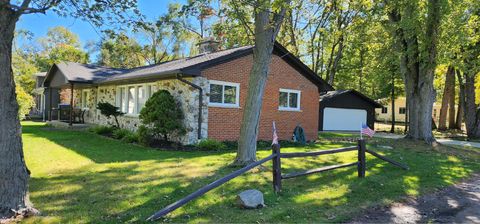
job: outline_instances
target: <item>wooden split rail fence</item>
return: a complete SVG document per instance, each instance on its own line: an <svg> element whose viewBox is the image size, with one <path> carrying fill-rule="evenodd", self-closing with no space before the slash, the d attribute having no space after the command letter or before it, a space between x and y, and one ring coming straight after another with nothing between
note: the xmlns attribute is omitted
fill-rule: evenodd
<svg viewBox="0 0 480 224"><path fill-rule="evenodd" d="M309 152L301 152L281 153L280 148L278 144L272 146L272 154L260 160L250 164L223 177L201 188L187 196L173 203L158 211L148 218L147 220L152 221L157 220L169 213L191 201L203 195L212 189L216 188L234 178L239 176L260 165L271 160L273 165L272 171L273 177L273 188L276 193L280 192L282 188L282 179L288 179L326 171L352 166L357 166L358 177L361 178L365 177L366 167L366 152L380 159L390 163L403 169L408 171L409 167L405 165L390 159L366 148L365 141L362 139L358 141L356 146L347 147L328 150L324 150ZM292 173L282 174L281 167L281 160L288 158L309 157L340 153L350 151L358 151L358 158L356 162L334 165Z"/></svg>

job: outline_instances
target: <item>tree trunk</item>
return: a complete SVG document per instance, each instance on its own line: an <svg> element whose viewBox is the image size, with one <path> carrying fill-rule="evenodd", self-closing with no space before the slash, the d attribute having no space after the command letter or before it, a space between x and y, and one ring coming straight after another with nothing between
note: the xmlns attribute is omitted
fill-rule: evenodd
<svg viewBox="0 0 480 224"><path fill-rule="evenodd" d="M395 131L395 122L396 124L395 117L395 90L394 86L395 82L395 75L392 71L392 78L391 83L392 81L391 98L391 107L392 117L391 128L390 133L394 133Z"/></svg>
<svg viewBox="0 0 480 224"><path fill-rule="evenodd" d="M464 110L465 108L465 122L468 139L480 138L480 132L478 126L477 107L475 103L475 79L476 75L472 74L470 75L466 72L464 73L465 87L465 99L464 101L465 105Z"/></svg>
<svg viewBox="0 0 480 224"><path fill-rule="evenodd" d="M333 86L334 84L335 76L338 69L338 67L340 63L340 61L343 55L344 43L344 38L343 33L340 37L338 45L339 46L332 65L329 70L328 75L328 83Z"/></svg>
<svg viewBox="0 0 480 224"><path fill-rule="evenodd" d="M452 88L454 92L455 85L454 81L455 71L453 67L449 66L447 70L446 75L445 81L444 90L442 98L442 103L440 111L439 120L438 130L446 130L447 128L447 112L450 112L449 110L449 106L454 108L454 103L453 106L449 104L451 101L450 96L451 98ZM451 114L449 113L448 115L451 116ZM453 85L452 86L452 82L453 80ZM453 100L455 100L454 97ZM453 79L452 78L453 75Z"/></svg>
<svg viewBox="0 0 480 224"><path fill-rule="evenodd" d="M465 102L465 84L464 86L462 75L460 70L457 70L456 73L459 85L459 98L457 110L456 123L456 129L461 130L462 130L462 126L464 114Z"/></svg>
<svg viewBox="0 0 480 224"><path fill-rule="evenodd" d="M234 165L246 165L256 160L256 144L258 133L258 126L259 122L263 96L268 75L269 67L271 60L275 39L284 17L286 8L284 8L277 14L273 16L273 21L270 20L270 1L262 0L260 4L261 6L255 14L255 46L253 50L253 65L250 74L247 98L245 103L237 154Z"/></svg>
<svg viewBox="0 0 480 224"><path fill-rule="evenodd" d="M450 75L451 77L449 85L451 90L450 92L449 101L448 120L448 128L451 129L455 129L456 127L456 120L455 101L455 70L453 67Z"/></svg>
<svg viewBox="0 0 480 224"><path fill-rule="evenodd" d="M15 92L15 86L11 64L12 62L12 44L14 36L15 25L19 16L7 7L0 7L0 125L0 206L0 219L10 217L14 215L14 211L18 211L27 208L28 200L28 184L29 174L24 160L21 135L21 128L18 115L18 105Z"/></svg>
<svg viewBox="0 0 480 224"><path fill-rule="evenodd" d="M439 24L441 17L441 4L440 0L428 0L428 12L425 25L425 39L424 43L425 54L420 55L420 49L417 34L412 35L414 28L401 26L406 22L412 22L407 19L414 18L417 5L410 1L402 12L406 13L400 16L399 12L393 6L393 10L389 14L389 19L397 25L393 35L396 40L398 50L402 53L400 64L400 70L404 77L405 86L409 117L409 129L407 134L407 138L422 140L430 144L435 141L432 131L432 111L435 94L433 87L434 72L436 65L437 44Z"/></svg>

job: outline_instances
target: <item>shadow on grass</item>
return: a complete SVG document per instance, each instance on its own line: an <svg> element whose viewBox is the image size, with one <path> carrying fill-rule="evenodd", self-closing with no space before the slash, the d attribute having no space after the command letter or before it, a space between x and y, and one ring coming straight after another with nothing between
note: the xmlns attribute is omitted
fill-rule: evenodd
<svg viewBox="0 0 480 224"><path fill-rule="evenodd" d="M271 171L253 171L239 177L195 200L171 214L163 221L176 222L344 222L357 215L368 207L386 204L408 195L418 195L448 185L480 169L476 161L463 160L454 155L439 151L422 144L415 145L404 140L379 142L394 146L393 151L377 148L370 144L367 147L398 161L409 165L411 169L407 171L399 169L371 156L367 156L367 178L357 179L356 167L344 168L324 173L291 179L283 181L283 190L278 196L272 192ZM89 158L99 164L91 164L77 169L48 176L33 177L31 181L31 198L47 216L54 217L54 221L63 223L68 222L106 223L142 222L154 212L175 201L182 198L203 186L235 170L227 166L233 157L225 154L201 152L174 152L153 150L108 139L89 133L59 130L48 130L31 126L24 126L24 134L45 138ZM305 160L291 159L282 159L283 173L294 170L309 169L332 164L356 161L356 151L330 156L322 156ZM244 210L235 206L235 195L251 187L264 192L267 207L260 210ZM318 147L326 147L328 143L321 143ZM264 166L271 167L270 161ZM316 149L310 148L297 151Z"/></svg>

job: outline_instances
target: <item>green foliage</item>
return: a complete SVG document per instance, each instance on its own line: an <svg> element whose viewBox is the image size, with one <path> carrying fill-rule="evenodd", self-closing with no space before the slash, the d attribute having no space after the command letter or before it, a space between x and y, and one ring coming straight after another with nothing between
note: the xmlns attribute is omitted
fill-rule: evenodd
<svg viewBox="0 0 480 224"><path fill-rule="evenodd" d="M227 149L227 145L219 141L212 139L204 139L199 142L198 142L196 146L199 150L212 151L216 151L223 150Z"/></svg>
<svg viewBox="0 0 480 224"><path fill-rule="evenodd" d="M81 63L89 63L89 55L85 51L80 48L80 43L78 35L72 32L68 29L64 27L58 26L49 29L46 37L43 37L38 41L42 47L40 51L32 55L34 61L36 65L40 71L48 71L54 63L59 63L65 61Z"/></svg>
<svg viewBox="0 0 480 224"><path fill-rule="evenodd" d="M146 102L144 107L141 111L139 117L147 128L151 129L152 133L157 133L161 136L155 136L158 137L162 137L164 141L168 141L168 138L173 135L182 135L186 132L183 126L183 113L181 109L177 103L174 98L168 91L164 90L160 90L153 94Z"/></svg>
<svg viewBox="0 0 480 224"><path fill-rule="evenodd" d="M118 107L115 106L107 102L99 102L97 105L97 109L100 110L101 114L109 118L113 116L115 120L116 124L116 127L120 127L118 120L119 115L120 116L122 116L126 113L121 112Z"/></svg>
<svg viewBox="0 0 480 224"><path fill-rule="evenodd" d="M106 66L117 68L130 68L137 67L145 65L145 60L143 54L141 45L134 39L127 36L126 34L121 33L115 35L112 39L106 40L101 43L99 63Z"/></svg>
<svg viewBox="0 0 480 224"><path fill-rule="evenodd" d="M89 128L88 131L101 135L111 135L116 128L115 128L111 126L96 125L94 126Z"/></svg>
<svg viewBox="0 0 480 224"><path fill-rule="evenodd" d="M126 136L133 133L132 131L126 129L118 128L116 129L112 132L112 137L116 139L122 139Z"/></svg>
<svg viewBox="0 0 480 224"><path fill-rule="evenodd" d="M140 125L137 131L138 142L143 145L146 146L150 146L152 143L154 139L154 135L151 129L148 128L144 125Z"/></svg>
<svg viewBox="0 0 480 224"><path fill-rule="evenodd" d="M139 137L138 134L134 133L135 132L131 132L129 133L122 138L121 141L127 143L135 143L139 141Z"/></svg>
<svg viewBox="0 0 480 224"><path fill-rule="evenodd" d="M24 119L26 115L28 115L31 109L31 108L35 106L35 103L33 97L24 90L21 85L16 85L16 93L17 101L19 106L18 115L20 119Z"/></svg>

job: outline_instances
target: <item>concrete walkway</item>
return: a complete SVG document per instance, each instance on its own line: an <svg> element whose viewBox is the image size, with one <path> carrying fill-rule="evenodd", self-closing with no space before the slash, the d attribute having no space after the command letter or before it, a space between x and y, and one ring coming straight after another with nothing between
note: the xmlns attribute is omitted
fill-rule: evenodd
<svg viewBox="0 0 480 224"><path fill-rule="evenodd" d="M444 139L436 138L437 142L441 144L453 146L461 146L466 147L464 146L471 147L480 148L480 142L473 142L454 140L448 139ZM375 134L375 137L390 139L399 139L404 137L404 135L393 134L381 132Z"/></svg>
<svg viewBox="0 0 480 224"><path fill-rule="evenodd" d="M461 146L467 146L471 147L480 148L480 143L478 142L474 142L462 141L447 139L437 139L437 143L438 142L442 144L448 145Z"/></svg>

